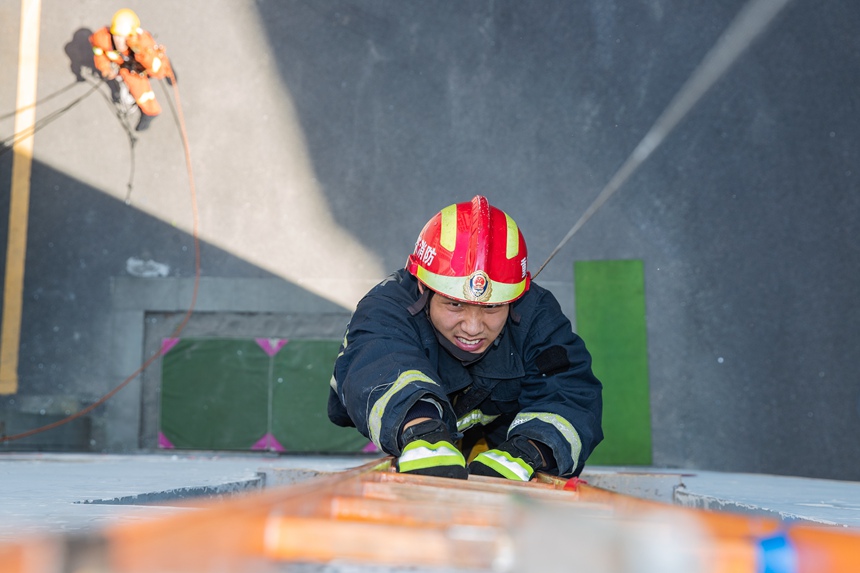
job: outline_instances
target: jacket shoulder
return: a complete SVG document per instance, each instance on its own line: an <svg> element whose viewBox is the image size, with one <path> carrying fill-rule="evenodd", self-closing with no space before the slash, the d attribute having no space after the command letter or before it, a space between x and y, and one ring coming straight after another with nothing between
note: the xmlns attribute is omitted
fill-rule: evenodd
<svg viewBox="0 0 860 573"><path fill-rule="evenodd" d="M134 36L134 41L132 42L135 46L135 47L144 49L149 48L156 46L156 42L154 38L151 33L145 30L141 30L141 32Z"/></svg>
<svg viewBox="0 0 860 573"><path fill-rule="evenodd" d="M92 34L89 38L89 40L92 45L100 47L104 49L112 49L112 44L111 35L108 27L103 27Z"/></svg>
<svg viewBox="0 0 860 573"><path fill-rule="evenodd" d="M376 299L388 299L406 308L418 300L417 281L413 276L403 269L393 273L370 290L365 296L359 304Z"/></svg>
<svg viewBox="0 0 860 573"><path fill-rule="evenodd" d="M520 316L521 321L529 321L539 310L549 309L553 311L561 312L560 306L557 300L551 291L532 282L528 291L519 299L513 303L512 308L514 312Z"/></svg>

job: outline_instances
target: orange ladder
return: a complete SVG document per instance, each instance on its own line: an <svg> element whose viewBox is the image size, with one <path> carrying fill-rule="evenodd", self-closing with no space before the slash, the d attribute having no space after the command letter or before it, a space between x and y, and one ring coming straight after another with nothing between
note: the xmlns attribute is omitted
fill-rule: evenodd
<svg viewBox="0 0 860 573"><path fill-rule="evenodd" d="M30 573L95 571L120 573L269 571L285 569L289 563L338 563L388 568L417 566L445 570L512 572L567 570L602 573L637 571L724 573L759 573L766 565L781 573L855 573L860 570L860 531L834 527L785 524L776 519L692 509L643 500L543 474L527 484L474 475L465 481L395 473L389 457L350 470L318 477L297 484L245 494L229 500L182 504L187 509L158 519L116 524L99 531L27 539L0 545L0 573Z"/></svg>

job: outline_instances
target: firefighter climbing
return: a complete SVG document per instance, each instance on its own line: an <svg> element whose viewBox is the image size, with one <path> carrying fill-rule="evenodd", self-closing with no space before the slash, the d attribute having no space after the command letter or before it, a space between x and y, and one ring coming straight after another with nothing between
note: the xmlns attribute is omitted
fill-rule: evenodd
<svg viewBox="0 0 860 573"><path fill-rule="evenodd" d="M114 14L110 24L92 34L89 39L93 47L94 65L106 81L124 82L140 110L140 117L135 131L143 131L147 129L154 118L161 113L161 108L152 89L149 78L175 80L169 60L166 55L164 47L156 43L151 34L140 27L140 20L136 13L129 9L124 8Z"/></svg>

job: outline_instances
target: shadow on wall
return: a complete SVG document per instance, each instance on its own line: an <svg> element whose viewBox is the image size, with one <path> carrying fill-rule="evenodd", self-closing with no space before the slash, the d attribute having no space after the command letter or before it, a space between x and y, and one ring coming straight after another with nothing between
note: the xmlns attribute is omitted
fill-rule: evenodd
<svg viewBox="0 0 860 573"><path fill-rule="evenodd" d="M117 372L117 364L123 362L120 354L142 357L141 338L114 339L115 332L142 331L144 324L124 325L123 311L113 307L115 281L139 281L161 309L177 308L177 316L184 312L182 297L159 285L185 280L191 283L195 275L194 237L109 195L40 162L33 163L20 351L18 393L0 398L0 411L24 413L28 423L41 416L47 423L91 404L118 385L140 362L135 363L128 371ZM275 291L297 292L307 312L315 308L343 314L343 309L204 241L200 245L203 285L199 294L208 314L218 314L220 306L229 311L251 298L257 308L285 301L267 301L255 284L284 284ZM116 414L110 402L91 413L94 441L88 446L95 451L102 451L109 437L104 435L106 417ZM0 204L0 219L4 228L9 217L8 199ZM6 177L0 184L0 196L9 198L9 181ZM207 280L218 280L219 292L207 291ZM5 256L7 234L3 228L0 250ZM7 435L30 428L5 428ZM229 323L218 334L230 337ZM278 332L264 332L264 336L275 336ZM122 398L122 391L112 401Z"/></svg>
<svg viewBox="0 0 860 573"><path fill-rule="evenodd" d="M93 30L86 28L81 28L74 32L72 39L64 47L65 52L69 59L70 63L70 70L78 81L85 81L84 70L90 75L99 75L94 66L92 47L89 41L89 37L93 34Z"/></svg>
<svg viewBox="0 0 860 573"><path fill-rule="evenodd" d="M860 309L856 303L858 256L857 130L856 97L845 78L860 74L857 4L794 4L702 101L637 175L634 188L621 191L540 278L568 279L571 259L643 259L646 273L655 465L857 479L860 470L855 441L860 429L857 344ZM336 220L379 252L390 269L400 265L420 226L442 206L462 199L462 189L479 189L512 214L527 235L532 256L549 251L625 159L745 2L741 1L693 5L667 13L654 3L619 6L598 0L535 6L530 3L415 5L333 2L258 3L259 18L308 136L308 148ZM390 225L380 225L374 213L385 213Z"/></svg>

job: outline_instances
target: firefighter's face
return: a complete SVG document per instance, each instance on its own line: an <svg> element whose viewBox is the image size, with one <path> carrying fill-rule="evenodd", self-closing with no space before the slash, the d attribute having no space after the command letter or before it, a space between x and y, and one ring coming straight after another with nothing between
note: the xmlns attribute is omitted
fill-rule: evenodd
<svg viewBox="0 0 860 573"><path fill-rule="evenodd" d="M128 36L114 34L113 37L114 45L119 52L125 51L128 47L127 40Z"/></svg>
<svg viewBox="0 0 860 573"><path fill-rule="evenodd" d="M502 331L509 313L509 304L491 305L479 305L457 301L436 293L430 298L429 309L430 320L439 333L456 346L465 351L473 353L482 353L492 344Z"/></svg>

